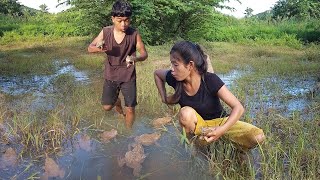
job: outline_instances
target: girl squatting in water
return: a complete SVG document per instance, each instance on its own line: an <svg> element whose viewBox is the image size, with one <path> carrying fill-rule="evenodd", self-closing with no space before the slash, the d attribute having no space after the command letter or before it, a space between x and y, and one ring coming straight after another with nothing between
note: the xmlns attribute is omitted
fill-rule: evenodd
<svg viewBox="0 0 320 180"><path fill-rule="evenodd" d="M239 120L245 110L240 102L228 89L220 78L214 73L207 72L208 67L207 58L200 46L188 41L182 41L175 44L170 51L170 55L171 69L159 69L154 72L155 82L161 97L163 103L170 104L178 104L182 107L179 112L179 123L185 129L187 133L197 135L204 139L208 143L214 142L222 136L239 145L243 149L250 149L263 142L265 138L263 130L251 124ZM175 93L170 96L166 94L165 83L171 86L175 89ZM228 115L221 105L220 100L226 103L232 109Z"/></svg>

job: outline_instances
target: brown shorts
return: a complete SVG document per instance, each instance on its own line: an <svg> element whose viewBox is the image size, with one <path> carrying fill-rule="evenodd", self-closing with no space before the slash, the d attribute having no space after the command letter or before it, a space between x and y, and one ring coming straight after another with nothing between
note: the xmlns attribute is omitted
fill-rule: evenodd
<svg viewBox="0 0 320 180"><path fill-rule="evenodd" d="M136 81L122 82L106 80L104 82L102 97L102 105L114 105L119 95L120 89L124 97L125 105L127 107L134 107L137 105L136 96L137 98L136 89Z"/></svg>

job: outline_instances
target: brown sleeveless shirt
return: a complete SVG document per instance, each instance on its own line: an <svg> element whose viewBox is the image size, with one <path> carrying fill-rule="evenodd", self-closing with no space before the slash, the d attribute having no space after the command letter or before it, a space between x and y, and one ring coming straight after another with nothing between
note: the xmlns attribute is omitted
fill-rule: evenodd
<svg viewBox="0 0 320 180"><path fill-rule="evenodd" d="M103 39L105 42L104 48L106 49L107 58L105 62L104 78L108 80L115 81L125 82L132 81L136 79L136 75L135 66L133 65L127 68L126 59L127 56L135 56L136 48L136 41L137 31L130 27L126 30L126 34L124 38L120 44L117 43L114 37L114 32L113 34L114 26L103 27Z"/></svg>

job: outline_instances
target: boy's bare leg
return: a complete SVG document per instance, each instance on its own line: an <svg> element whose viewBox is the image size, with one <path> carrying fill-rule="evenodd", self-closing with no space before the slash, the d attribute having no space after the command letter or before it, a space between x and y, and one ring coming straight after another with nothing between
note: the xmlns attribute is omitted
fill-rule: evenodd
<svg viewBox="0 0 320 180"><path fill-rule="evenodd" d="M115 104L115 111L120 114L120 115L125 116L124 111L123 113L123 109L121 105L121 102L120 98L118 98Z"/></svg>
<svg viewBox="0 0 320 180"><path fill-rule="evenodd" d="M135 116L135 108L133 107L125 107L126 112L125 117L125 121L126 127L131 129L134 122Z"/></svg>

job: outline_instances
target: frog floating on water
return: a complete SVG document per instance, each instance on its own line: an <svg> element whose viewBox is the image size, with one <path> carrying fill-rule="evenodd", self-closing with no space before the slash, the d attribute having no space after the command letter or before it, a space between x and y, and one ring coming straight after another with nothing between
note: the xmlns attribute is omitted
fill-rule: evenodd
<svg viewBox="0 0 320 180"><path fill-rule="evenodd" d="M58 177L63 178L65 175L65 171L59 167L59 166L52 158L46 157L45 162L45 167L44 165L45 172L42 178L43 179L48 179L54 177Z"/></svg>
<svg viewBox="0 0 320 180"><path fill-rule="evenodd" d="M161 134L159 133L154 133L150 134L143 134L139 136L135 137L135 142L141 144L145 146L148 146L153 144L157 142L156 141L161 137Z"/></svg>
<svg viewBox="0 0 320 180"><path fill-rule="evenodd" d="M172 118L170 117L161 117L163 118L158 118L152 121L152 125L156 128L162 127L162 126L167 124L171 122L172 120Z"/></svg>
<svg viewBox="0 0 320 180"><path fill-rule="evenodd" d="M126 165L131 168L133 169L133 175L135 176L139 176L142 166L142 164L147 156L144 152L144 150L143 146L149 146L155 143L161 137L160 133L154 132L156 133L148 134L143 134L134 138L135 142L129 145L128 147L128 151L123 158L118 159L118 163L120 167Z"/></svg>
<svg viewBox="0 0 320 180"><path fill-rule="evenodd" d="M144 155L144 150L141 144L137 143L136 143L128 145L129 151L127 152L126 153L124 158L118 159L118 163L120 167L124 166L125 165L133 169L133 175L137 177L138 176L139 176L142 166L141 164L142 164L146 157L145 153ZM134 149L130 150L132 148Z"/></svg>
<svg viewBox="0 0 320 180"><path fill-rule="evenodd" d="M0 158L0 169L8 167L13 167L17 165L18 158L17 154L14 149L10 147L11 148L8 148L2 156L2 158Z"/></svg>
<svg viewBox="0 0 320 180"><path fill-rule="evenodd" d="M113 129L109 131L105 131L99 135L102 142L107 143L112 139L116 137L118 133L117 130Z"/></svg>

